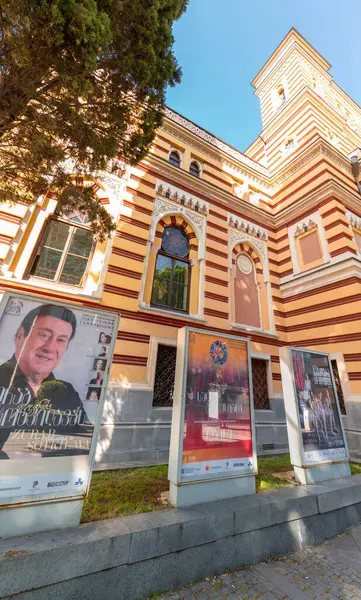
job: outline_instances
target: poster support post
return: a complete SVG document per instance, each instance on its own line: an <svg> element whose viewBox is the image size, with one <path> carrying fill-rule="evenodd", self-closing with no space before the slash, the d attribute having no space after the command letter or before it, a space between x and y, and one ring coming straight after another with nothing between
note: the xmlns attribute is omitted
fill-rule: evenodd
<svg viewBox="0 0 361 600"><path fill-rule="evenodd" d="M313 484L341 477L350 476L349 454L338 401L337 392L333 376L329 354L301 348L283 347L280 351L280 362L291 462L294 468L296 480L302 484Z"/></svg>
<svg viewBox="0 0 361 600"><path fill-rule="evenodd" d="M255 476L257 472L250 350L248 339L187 327L178 331L177 356L168 477L170 481L170 502L177 508L255 493Z"/></svg>
<svg viewBox="0 0 361 600"><path fill-rule="evenodd" d="M83 504L89 489L104 403L104 397L118 329L119 314L28 294L5 292L0 305L0 537L9 537L79 525Z"/></svg>

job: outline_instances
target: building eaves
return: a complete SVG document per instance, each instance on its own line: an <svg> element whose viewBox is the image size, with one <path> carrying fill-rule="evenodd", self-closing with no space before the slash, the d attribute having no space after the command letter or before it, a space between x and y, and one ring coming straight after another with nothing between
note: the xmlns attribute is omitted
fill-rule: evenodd
<svg viewBox="0 0 361 600"><path fill-rule="evenodd" d="M164 110L164 115L171 121L182 127L204 141L208 143L216 149L221 151L241 164L242 166L250 168L255 171L260 175L269 178L269 174L268 169L257 162L251 159L235 148L224 142L215 136L184 117L175 111L167 107Z"/></svg>

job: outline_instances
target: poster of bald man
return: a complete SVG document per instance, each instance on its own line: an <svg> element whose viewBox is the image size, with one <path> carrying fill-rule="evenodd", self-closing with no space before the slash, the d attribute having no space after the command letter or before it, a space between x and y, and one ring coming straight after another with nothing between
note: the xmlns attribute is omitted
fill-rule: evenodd
<svg viewBox="0 0 361 600"><path fill-rule="evenodd" d="M4 477L13 473L15 463L27 464L26 473L34 466L35 490L41 486L35 474L39 472L38 465L45 459L53 459L62 474L62 481L68 482L64 487L70 485L70 477L63 477L63 463L66 473L72 472L75 463L80 466L83 474L88 470L89 457L96 441L95 437L101 417L104 393L118 325L118 317L113 313L49 301L45 302L37 298L7 294L3 300L0 315L0 500L8 490L4 489ZM96 360L100 360L105 364L96 400L89 397L89 387ZM109 340L107 360L99 359L99 333L105 333Z"/></svg>

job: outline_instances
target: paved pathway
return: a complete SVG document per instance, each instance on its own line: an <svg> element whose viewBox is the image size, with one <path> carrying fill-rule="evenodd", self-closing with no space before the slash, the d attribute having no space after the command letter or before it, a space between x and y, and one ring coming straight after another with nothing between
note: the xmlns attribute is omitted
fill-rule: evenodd
<svg viewBox="0 0 361 600"><path fill-rule="evenodd" d="M361 524L346 533L320 545L306 549L266 563L261 563L207 580L171 593L157 596L157 600L308 600L340 600L361 599Z"/></svg>

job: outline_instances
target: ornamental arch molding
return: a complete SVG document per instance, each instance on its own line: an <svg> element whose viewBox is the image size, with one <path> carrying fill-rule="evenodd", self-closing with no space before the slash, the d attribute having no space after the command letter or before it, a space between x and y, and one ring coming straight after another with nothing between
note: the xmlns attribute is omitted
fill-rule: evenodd
<svg viewBox="0 0 361 600"><path fill-rule="evenodd" d="M50 189L47 193L38 198L37 202L29 206L11 246L7 256L1 266L1 274L6 277L23 281L29 261L40 238L42 230L48 218L54 214L57 203L57 194ZM92 182L96 196L116 222L119 218L126 182L130 175L130 168L124 165L122 178L105 171L79 173L73 161L69 160L62 164L65 172L75 178L82 178L84 182ZM78 294L99 295L106 272L106 267L111 252L112 242L115 232L113 232L108 240L104 249L97 248L93 255L89 272L94 268L97 274L97 282L89 278L83 290L77 290ZM31 229L27 229L35 211L37 212L36 221L32 224ZM20 244L25 240L25 244L22 252L19 257ZM54 288L60 288L59 285L52 284Z"/></svg>
<svg viewBox="0 0 361 600"><path fill-rule="evenodd" d="M229 230L229 245L228 249L229 257L229 268L232 269L232 257L233 249L240 243L246 243L253 248L259 257L262 264L265 282L269 282L269 271L268 258L267 247L266 243L247 234L241 231L233 230Z"/></svg>
<svg viewBox="0 0 361 600"><path fill-rule="evenodd" d="M150 243L154 242L157 226L160 220L167 216L174 215L181 215L189 224L193 229L198 241L198 260L204 260L205 256L206 218L204 215L192 211L180 205L176 205L163 199L156 198L155 203L152 223L149 238Z"/></svg>
<svg viewBox="0 0 361 600"><path fill-rule="evenodd" d="M96 182L101 186L107 195L109 202L107 209L116 222L119 218L126 184L129 179L131 173L131 169L128 165L118 160L109 162L109 171L99 171L79 173L74 162L70 159L63 163L64 171L68 174L76 176L80 175ZM113 164L123 175L116 175L110 172L112 170Z"/></svg>

